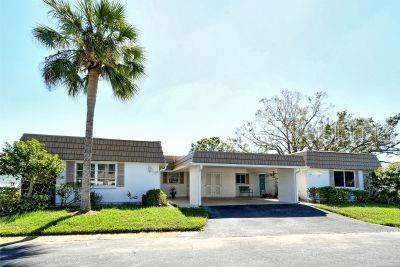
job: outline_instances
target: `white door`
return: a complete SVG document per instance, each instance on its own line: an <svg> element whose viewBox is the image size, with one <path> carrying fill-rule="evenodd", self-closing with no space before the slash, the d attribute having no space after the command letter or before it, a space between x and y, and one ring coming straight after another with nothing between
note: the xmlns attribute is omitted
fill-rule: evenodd
<svg viewBox="0 0 400 267"><path fill-rule="evenodd" d="M221 183L222 175L219 173L206 173L205 188L205 196L208 197L217 197L221 196L221 192L222 182Z"/></svg>

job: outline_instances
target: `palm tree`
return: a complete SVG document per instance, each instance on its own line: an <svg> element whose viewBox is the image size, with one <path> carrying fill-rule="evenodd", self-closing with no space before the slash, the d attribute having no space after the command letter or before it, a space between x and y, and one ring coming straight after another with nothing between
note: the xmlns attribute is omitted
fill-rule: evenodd
<svg viewBox="0 0 400 267"><path fill-rule="evenodd" d="M50 89L57 86L62 86L66 88L69 96L75 97L81 92L87 95L87 109L85 139L84 144L81 210L86 211L91 210L90 199L90 175L94 114L99 78L110 82L115 97L122 100L127 100L133 97L138 89L136 82L144 73L144 63L143 48L137 45L137 30L127 22L123 5L119 3L106 0L95 1L91 0L78 0L76 7L63 0L43 0L50 9L49 13L56 22L55 28L43 25L39 25L33 29L33 36L42 44L52 50L53 54L45 58L42 69L42 73L46 86Z"/></svg>

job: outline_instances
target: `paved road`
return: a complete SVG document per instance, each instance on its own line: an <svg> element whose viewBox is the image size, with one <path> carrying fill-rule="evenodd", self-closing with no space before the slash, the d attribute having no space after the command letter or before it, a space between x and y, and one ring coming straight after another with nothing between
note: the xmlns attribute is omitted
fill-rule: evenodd
<svg viewBox="0 0 400 267"><path fill-rule="evenodd" d="M269 206L265 207L215 207L211 209L212 216L205 230L199 233L133 234L85 236L43 237L31 240L13 241L0 245L0 254L1 266L105 266L151 266L158 265L171 266L192 265L196 266L211 265L263 266L268 265L305 265L314 266L327 265L400 266L400 233L397 229L364 223L333 214L318 211L308 207L293 205L282 205L278 207Z"/></svg>

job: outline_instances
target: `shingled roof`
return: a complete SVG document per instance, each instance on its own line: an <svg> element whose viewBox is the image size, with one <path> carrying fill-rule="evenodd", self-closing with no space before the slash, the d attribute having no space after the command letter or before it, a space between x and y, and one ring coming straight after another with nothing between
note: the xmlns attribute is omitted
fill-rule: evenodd
<svg viewBox="0 0 400 267"><path fill-rule="evenodd" d="M224 164L247 165L259 165L282 166L288 166L299 167L305 165L304 160L302 156L284 155L272 154L250 153L222 152L210 151L195 151L185 156L180 158L174 162L174 167L177 167L186 163L193 162L191 163Z"/></svg>
<svg viewBox="0 0 400 267"><path fill-rule="evenodd" d="M372 170L380 167L380 163L375 155L371 154L363 153L345 153L326 151L305 151L292 154L293 155L299 155L303 156L305 161L305 165L311 168L330 169L357 170Z"/></svg>
<svg viewBox="0 0 400 267"><path fill-rule="evenodd" d="M93 138L92 161L136 162L153 163L165 163L165 160L160 141L144 141L122 140L113 139ZM59 155L62 160L83 160L84 137L63 136L36 134L29 134L25 133L20 139L23 140L36 139L45 145L46 149L51 153Z"/></svg>
<svg viewBox="0 0 400 267"><path fill-rule="evenodd" d="M288 155L249 153L219 152L209 151L195 151L183 157L169 157L167 170L172 170L180 166L193 163L212 164L252 165L271 166L279 166L306 167L324 169L360 170L372 170L380 166L380 164L376 156L372 154L350 153L342 153L326 151L308 151L296 153Z"/></svg>

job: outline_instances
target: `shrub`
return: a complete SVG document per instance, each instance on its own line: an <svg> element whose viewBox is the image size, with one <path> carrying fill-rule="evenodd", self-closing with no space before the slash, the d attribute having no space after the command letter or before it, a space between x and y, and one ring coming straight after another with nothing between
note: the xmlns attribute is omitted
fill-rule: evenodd
<svg viewBox="0 0 400 267"><path fill-rule="evenodd" d="M94 192L96 191L91 191L90 194L90 201L92 206L94 207L98 207L102 199L102 195L98 193Z"/></svg>
<svg viewBox="0 0 400 267"><path fill-rule="evenodd" d="M63 183L58 186L56 190L56 194L60 197L60 205L64 207L67 206L68 206L76 202L76 198L75 196L77 193L77 189L74 185L73 183ZM73 197L72 199L71 201L71 197Z"/></svg>
<svg viewBox="0 0 400 267"><path fill-rule="evenodd" d="M350 190L340 188L336 188L331 186L324 186L326 187L321 187L316 189L321 203L334 204L340 204L349 202L350 196Z"/></svg>
<svg viewBox="0 0 400 267"><path fill-rule="evenodd" d="M49 195L45 194L40 194L34 193L33 195L29 197L28 194L24 194L21 198L19 206L20 211L29 211L42 210L47 209L51 207L51 199Z"/></svg>
<svg viewBox="0 0 400 267"><path fill-rule="evenodd" d="M370 192L365 190L354 190L352 192L355 197L357 202L364 203L368 202L370 199Z"/></svg>
<svg viewBox="0 0 400 267"><path fill-rule="evenodd" d="M17 212L18 210L18 206L20 199L20 192L19 188L15 187L0 187L0 215L12 214Z"/></svg>
<svg viewBox="0 0 400 267"><path fill-rule="evenodd" d="M312 188L308 188L308 195L312 202L314 203L316 202L317 192L317 188L315 187L310 187Z"/></svg>
<svg viewBox="0 0 400 267"><path fill-rule="evenodd" d="M164 206L168 203L166 194L160 189L153 189L146 192L146 193L142 198L142 204L146 206Z"/></svg>

